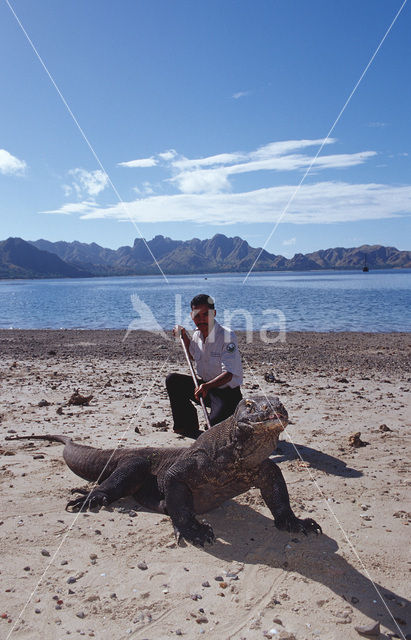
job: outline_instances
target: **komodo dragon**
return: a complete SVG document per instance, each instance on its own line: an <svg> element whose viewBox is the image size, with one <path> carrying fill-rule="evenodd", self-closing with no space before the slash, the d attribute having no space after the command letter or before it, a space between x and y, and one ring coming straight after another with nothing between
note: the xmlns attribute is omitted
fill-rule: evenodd
<svg viewBox="0 0 411 640"><path fill-rule="evenodd" d="M182 538L198 546L215 539L211 525L196 519L195 514L202 514L217 507L227 500L245 492L252 487L257 487L274 517L274 524L278 529L296 532L321 532L321 528L312 518L298 519L291 509L286 484L279 468L268 456L276 449L279 436L287 424L288 418L287 412L277 397L242 399L233 415L204 433L189 447L172 448L150 447L127 449L102 450L74 443L69 437L57 435L14 436L7 439L41 439L64 443L63 458L73 472L86 480L100 484L89 492L84 489L72 490L84 495L68 502L66 509L80 510L105 506L122 497L132 495L142 507L170 516L178 542Z"/></svg>

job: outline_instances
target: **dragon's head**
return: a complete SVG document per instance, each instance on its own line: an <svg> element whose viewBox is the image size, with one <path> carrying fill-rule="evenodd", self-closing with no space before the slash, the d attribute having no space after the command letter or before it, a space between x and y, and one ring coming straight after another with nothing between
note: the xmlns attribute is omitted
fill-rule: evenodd
<svg viewBox="0 0 411 640"><path fill-rule="evenodd" d="M257 450L272 452L276 447L280 434L285 428L288 422L288 414L278 397L274 396L255 396L257 397L241 400L237 407L233 417L234 419L236 435L244 455L249 455L257 452Z"/></svg>

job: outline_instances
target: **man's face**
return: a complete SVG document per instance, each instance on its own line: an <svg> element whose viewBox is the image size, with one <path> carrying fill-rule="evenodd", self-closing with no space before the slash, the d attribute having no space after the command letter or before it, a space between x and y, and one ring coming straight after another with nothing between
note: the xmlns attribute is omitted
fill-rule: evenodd
<svg viewBox="0 0 411 640"><path fill-rule="evenodd" d="M213 326L216 313L215 309L211 309L205 304L193 308L191 312L191 316L193 321L200 331L204 334L208 334L211 330Z"/></svg>

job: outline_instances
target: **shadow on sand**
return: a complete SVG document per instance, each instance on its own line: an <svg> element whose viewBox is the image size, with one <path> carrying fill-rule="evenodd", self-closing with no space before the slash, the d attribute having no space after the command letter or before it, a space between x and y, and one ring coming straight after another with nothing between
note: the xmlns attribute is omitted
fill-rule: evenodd
<svg viewBox="0 0 411 640"><path fill-rule="evenodd" d="M295 572L312 581L321 583L343 599L351 606L359 610L364 616L380 622L390 630L395 637L405 638L406 630L404 623L409 617L411 603L402 596L377 583L373 584L368 578L337 553L338 545L335 540L324 534L317 536L312 534L307 537L276 530L271 519L246 505L233 501L228 501L225 505L206 515L206 519L211 524L218 539L214 545L206 545L205 552L228 563L235 561L250 564L261 564L286 571Z"/></svg>
<svg viewBox="0 0 411 640"><path fill-rule="evenodd" d="M292 444L287 441L281 441L275 453L271 456L274 462L278 463L293 460L299 458L298 452L303 460L310 463L311 467L325 472L334 475L347 478L357 478L362 476L363 472L347 467L345 462L335 457L304 445L296 444Z"/></svg>

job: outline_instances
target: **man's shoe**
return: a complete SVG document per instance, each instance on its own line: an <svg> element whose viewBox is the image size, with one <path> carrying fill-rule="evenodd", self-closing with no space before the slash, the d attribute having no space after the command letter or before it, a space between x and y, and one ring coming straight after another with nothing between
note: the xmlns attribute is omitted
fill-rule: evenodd
<svg viewBox="0 0 411 640"><path fill-rule="evenodd" d="M182 430L178 430L174 429L173 432L178 435L179 435L196 440L200 435L205 432L199 430L190 432L186 432Z"/></svg>

